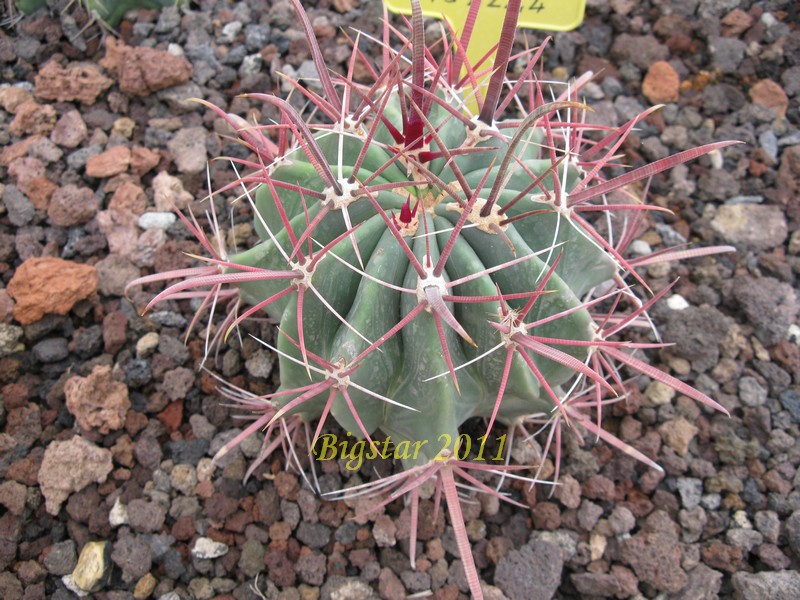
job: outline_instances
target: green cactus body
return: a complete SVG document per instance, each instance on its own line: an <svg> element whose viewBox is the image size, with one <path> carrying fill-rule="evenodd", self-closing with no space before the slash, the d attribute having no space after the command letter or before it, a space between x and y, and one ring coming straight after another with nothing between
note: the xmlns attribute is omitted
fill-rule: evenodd
<svg viewBox="0 0 800 600"><path fill-rule="evenodd" d="M82 3L90 14L94 15L107 25L113 27L117 26L128 11L139 9L151 9L158 10L170 6L181 6L185 0L84 0ZM47 4L47 0L16 0L16 5L23 14L30 15Z"/></svg>
<svg viewBox="0 0 800 600"><path fill-rule="evenodd" d="M348 231L347 221L358 230L342 238L317 265L310 282L328 304L306 291L301 312L306 350L335 365L347 365L419 305L419 297L384 286L377 281L413 291L422 280L383 217L363 194L342 209L333 209L316 222L324 203L305 200L296 192L278 187L281 182L324 193L324 185L306 156L297 150L279 162L270 174L274 186L262 184L256 194L256 228L262 240L255 248L229 258L231 262L264 269L283 270L293 247L278 210L280 202L297 240L313 222L312 241L319 249ZM349 392L368 433L380 429L396 443L420 443L421 449L415 462L433 460L445 441L458 439L458 426L471 417L492 415L505 363L505 350L478 357L502 341L500 333L489 324L500 320L501 308L498 299L472 303L447 303L447 308L475 343L471 344L445 323L441 327L454 366L469 364L451 377L434 316L425 310L376 351L368 354L350 377L353 382L419 412L387 403L356 388ZM509 217L537 207L548 212L504 226L504 237L476 226L462 229L440 276L448 282L480 273L479 277L454 287L448 294L475 297L521 294L537 288L557 254L563 259L525 320L530 323L580 306L585 291L616 274L616 265L606 252L563 218L559 228L551 206L530 201L508 213ZM421 264L436 263L462 213L454 199L433 186L419 186L420 175L392 158L397 149L385 125L379 123L358 175L361 181L383 168L370 185L404 184L373 196L383 211L395 215L419 202L415 228L403 237ZM534 129L512 150L502 137L490 137L474 145L484 151L457 156L455 163L472 190L484 180L492 182L506 153L513 152L523 166L512 173L496 206L502 207L552 165L541 157L541 132ZM523 415L550 412L555 407L530 369L519 356L513 360L498 418L506 424ZM302 389L310 383L299 348L287 338L298 339L297 290L266 308L286 336L281 337L281 390ZM332 172L345 184L365 143L364 136L323 131L314 135ZM589 341L595 332L588 311L584 307L535 329L544 337ZM431 122L443 122L437 136L451 151L468 146L467 127L436 106L428 117ZM242 296L253 305L293 284L281 280L241 284ZM569 381L576 372L547 358L534 356L537 367L553 389ZM466 203L470 201L459 188L454 169L442 158L430 161L425 167ZM364 437L340 393L330 410L345 430ZM297 408L308 421L319 417L328 394L327 390ZM576 167L555 174L571 188L579 178ZM400 110L385 113L397 128L402 127ZM576 347L568 351L580 360L586 359L586 348ZM491 270L521 257L531 257L515 265ZM522 308L525 298L509 301L511 308ZM281 397L280 404L288 403L297 395ZM324 375L312 372L312 380L321 381ZM505 138L513 138L513 130L503 130ZM430 151L440 150L436 142L430 143ZM387 105L400 105L395 97Z"/></svg>
<svg viewBox="0 0 800 600"><path fill-rule="evenodd" d="M280 117L263 128L210 105L256 157L238 160L249 172L222 192L242 187L253 208L257 245L230 257L190 217L181 216L211 256L204 265L140 278L138 284L181 279L153 297L149 306L170 298L203 298L198 315L227 299L228 313L209 348L246 317L263 311L279 325L280 389L262 397L228 385L223 391L250 413L253 421L217 452L217 459L260 429L266 429L263 449L247 476L284 440L293 444L304 429L311 447L331 414L345 431L363 439L381 431L395 445L405 470L328 495L334 499L387 494L381 505L407 493L412 509L411 566L414 559L419 487L431 479L445 499L472 596L483 598L461 511L456 479L515 504L466 470L514 477L517 470L535 468L534 484L550 457L557 480L563 430L592 434L654 469L655 461L600 427L604 405L620 400L625 369L644 374L713 409L725 411L716 401L634 356L634 351L659 345L619 339L627 328L647 323L646 310L670 288L640 301L635 285L649 291L635 266L732 250L727 247L665 251L642 262L622 257L649 207L621 190L733 142L716 142L607 178L626 137L649 111L587 145L575 87L548 105L532 59L516 83L504 80L521 2L510 0L490 80L475 117L468 106L476 81L464 55L471 33L456 42L444 37L439 60L424 45L421 8L414 0L409 38L384 24L381 67L377 71L355 41L348 76L331 76L299 0L291 0L305 31L323 90L320 94L292 82L323 117L312 126L286 101L264 93L247 96L278 109ZM508 425L508 436L542 428L548 431L538 465L497 464L460 446L462 423L474 417ZM359 59L375 79L371 86L354 81L353 66ZM586 215L593 210L612 231L602 235ZM475 27L480 3L472 2L464 31ZM507 106L518 106L521 119L499 121ZM526 102L516 95L524 84L529 92ZM288 458L301 468L293 449Z"/></svg>

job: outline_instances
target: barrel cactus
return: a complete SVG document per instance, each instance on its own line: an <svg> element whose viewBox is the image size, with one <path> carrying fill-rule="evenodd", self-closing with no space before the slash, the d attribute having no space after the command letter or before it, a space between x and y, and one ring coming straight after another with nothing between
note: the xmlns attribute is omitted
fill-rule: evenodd
<svg viewBox="0 0 800 600"><path fill-rule="evenodd" d="M261 461L287 437L293 439L305 432L318 457L324 424L330 415L361 444L361 455L384 456L388 446L403 467L395 475L341 491L335 498L384 493L381 505L407 493L414 519L422 483L433 480L444 495L472 594L482 596L460 508L456 478L474 490L497 494L486 482L489 473L518 478L523 467L483 455L483 443L502 428L513 433L530 421L542 424L557 473L562 429L597 436L655 468L655 462L600 428L603 406L624 394L623 371L645 374L717 410L725 410L705 395L634 356L636 349L658 345L628 342L620 334L645 322L647 308L667 291L653 295L634 269L649 262L710 254L727 248L671 251L630 261L623 256L645 211L656 210L633 195L633 185L676 165L727 145L714 143L609 177L623 141L646 114L614 129L595 128L590 143L579 97L582 81L564 87L562 96L550 98L535 73L541 48L511 56L519 2L511 0L496 56L471 65L465 56L480 3L474 2L461 36L445 35L437 47L425 47L420 6L415 2L407 36L385 23L378 69L355 40L348 74L329 73L301 2L293 0L319 74L319 92L292 82L314 110L308 120L285 99L264 93L247 96L277 108L281 118L268 125L253 124L210 105L236 132L252 157L239 161L241 200L251 203L259 244L233 255L207 237L191 217L183 218L212 255L196 268L144 277L137 284L181 278L156 296L150 305L172 298L202 297L204 310L227 300L231 311L217 332L220 339L246 318L264 313L278 323L279 389L266 397L226 388L254 420L220 451L220 456L259 430L267 430ZM476 417L484 419L486 435L474 440L463 433L462 424ZM514 82L505 78L510 57L528 61ZM360 84L353 76L358 62L374 81ZM477 84L483 72L490 73L486 87Z"/></svg>

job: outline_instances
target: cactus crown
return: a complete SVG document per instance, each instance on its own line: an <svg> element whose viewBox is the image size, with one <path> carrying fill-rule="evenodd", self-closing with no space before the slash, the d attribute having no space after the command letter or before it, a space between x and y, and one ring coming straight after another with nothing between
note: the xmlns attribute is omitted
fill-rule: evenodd
<svg viewBox="0 0 800 600"><path fill-rule="evenodd" d="M391 491L384 503L409 492L414 515L421 485L432 478L445 497L473 596L482 597L456 493L456 477L476 490L498 494L484 482L490 473L508 475L522 467L468 460L459 428L468 418L484 417L488 432L502 424L512 433L532 422L549 430L544 455L552 448L557 478L561 428L594 434L656 469L654 462L599 427L603 407L623 394L622 366L647 375L715 409L725 410L707 396L633 356L636 349L656 346L625 341L619 334L643 323L647 308L667 291L640 302L632 288L648 288L634 270L647 262L713 253L725 248L670 252L632 262L622 257L645 210L656 210L631 194L630 185L727 143L710 144L610 178L604 175L629 133L647 113L611 131L584 124L578 97L583 80L567 86L552 102L536 71L542 47L512 55L517 0L511 0L496 56L471 64L465 57L480 2L474 2L460 39L446 34L436 48L425 47L421 14L415 1L408 37L385 22L378 70L355 41L347 75L329 72L299 0L292 0L306 33L319 76L319 92L291 82L315 110L312 125L285 99L260 93L248 96L277 108L281 118L269 125L256 125L208 105L233 128L252 155L239 165L249 172L236 182L253 209L259 244L230 256L211 243L194 220L184 219L211 254L202 267L144 278L141 282L184 277L151 301L201 295L205 309L232 298L222 334L262 310L279 323L280 389L260 398L241 390L232 393L253 415L252 423L221 451L222 455L255 431L268 429L260 462L273 450L280 435L294 436L305 429L314 445L329 414L347 431L371 443L377 431L417 452L403 453L404 472L341 492L336 498ZM509 61L520 57L526 65L514 82L505 79ZM614 235L601 235L592 222L623 224ZM357 63L374 81L359 84L354 77ZM492 73L485 90L476 84L483 71Z"/></svg>

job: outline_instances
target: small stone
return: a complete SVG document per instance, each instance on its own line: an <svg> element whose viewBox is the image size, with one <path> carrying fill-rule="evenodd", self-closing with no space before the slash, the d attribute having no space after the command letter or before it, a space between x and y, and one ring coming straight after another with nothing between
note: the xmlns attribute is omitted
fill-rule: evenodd
<svg viewBox="0 0 800 600"><path fill-rule="evenodd" d="M108 204L109 210L118 211L128 211L136 215L140 215L145 212L147 205L147 197L143 189L132 181L125 181L117 188Z"/></svg>
<svg viewBox="0 0 800 600"><path fill-rule="evenodd" d="M274 362L274 354L267 349L261 348L254 353L246 360L245 365L248 373L254 377L267 378L271 374Z"/></svg>
<svg viewBox="0 0 800 600"><path fill-rule="evenodd" d="M710 224L712 229L727 242L736 245L744 250L761 251L783 244L788 234L786 219L782 208L775 206L751 204L721 205Z"/></svg>
<svg viewBox="0 0 800 600"><path fill-rule="evenodd" d="M133 592L134 600L144 600L150 597L153 593L158 583L156 579L151 573L147 573L137 582Z"/></svg>
<svg viewBox="0 0 800 600"><path fill-rule="evenodd" d="M757 407L763 405L767 400L767 390L761 386L759 382L755 377L749 376L745 376L740 379L738 384L739 398L743 404L749 407Z"/></svg>
<svg viewBox="0 0 800 600"><path fill-rule="evenodd" d="M140 177L147 173L157 166L161 160L161 154L159 151L136 145L131 148L131 162L130 167L131 173Z"/></svg>
<svg viewBox="0 0 800 600"><path fill-rule="evenodd" d="M156 228L166 230L178 219L174 212L146 212L139 217L138 226L144 230Z"/></svg>
<svg viewBox="0 0 800 600"><path fill-rule="evenodd" d="M368 583L358 578L352 577L330 576L321 589L321 598L328 600L374 600L378 597Z"/></svg>
<svg viewBox="0 0 800 600"><path fill-rule="evenodd" d="M22 328L17 326L4 323L0 323L0 357L6 356L16 350L19 342L24 332Z"/></svg>
<svg viewBox="0 0 800 600"><path fill-rule="evenodd" d="M86 543L82 549L76 566L72 573L72 580L79 588L87 592L95 592L100 590L106 583L110 574L110 562L111 544L105 541L94 541Z"/></svg>
<svg viewBox="0 0 800 600"><path fill-rule="evenodd" d="M628 508L623 506L616 506L607 520L612 532L616 535L623 535L630 532L635 526L636 522L636 518Z"/></svg>
<svg viewBox="0 0 800 600"><path fill-rule="evenodd" d="M116 146L99 154L89 157L86 164L86 175L90 177L99 178L108 178L127 171L131 160L131 152L129 148L125 146Z"/></svg>
<svg viewBox="0 0 800 600"><path fill-rule="evenodd" d="M14 118L8 126L8 131L13 135L20 138L29 135L49 135L54 128L57 118L55 109L50 105L42 105L32 100L30 100L17 107Z"/></svg>
<svg viewBox="0 0 800 600"><path fill-rule="evenodd" d="M649 516L643 529L635 535L621 543L621 560L630 565L640 580L650 584L659 590L667 592L677 592L683 588L687 580L681 565L682 552L680 547L676 524L660 509Z"/></svg>
<svg viewBox="0 0 800 600"><path fill-rule="evenodd" d="M207 155L206 139L207 135L206 129L202 127L189 127L181 130L167 143L167 147L180 173L200 173L206 169Z"/></svg>
<svg viewBox="0 0 800 600"><path fill-rule="evenodd" d="M115 254L111 254L96 263L96 267L99 281L99 289L100 293L106 296L112 296L121 297L125 295L125 291L128 283L140 275L139 268L134 265L128 258Z"/></svg>
<svg viewBox="0 0 800 600"><path fill-rule="evenodd" d="M503 593L512 600L548 600L553 597L561 581L561 576L563 565L562 553L558 547L551 543L540 540L534 540L518 550L512 550L498 563L495 574L495 585L501 589Z"/></svg>
<svg viewBox="0 0 800 600"><path fill-rule="evenodd" d="M123 117L114 121L112 128L112 133L116 134L124 138L129 139L132 137L136 127L136 123L128 117Z"/></svg>
<svg viewBox="0 0 800 600"><path fill-rule="evenodd" d="M673 67L667 61L658 61L651 65L642 83L642 93L653 104L660 104L673 102L677 102L679 97L680 83L680 77Z"/></svg>
<svg viewBox="0 0 800 600"><path fill-rule="evenodd" d="M193 199L192 195L184 189L183 185L180 179L168 174L166 171L162 171L154 178L152 183L155 206L157 211L166 212L176 210L184 210Z"/></svg>
<svg viewBox="0 0 800 600"><path fill-rule="evenodd" d="M50 199L47 211L50 222L56 227L70 227L85 223L92 219L100 208L100 201L89 188L69 184L63 187L56 189Z"/></svg>
<svg viewBox="0 0 800 600"><path fill-rule="evenodd" d="M764 79L755 84L750 90L749 94L753 102L758 105L771 109L777 117L785 117L789 103L788 97L782 87L777 83L769 79Z"/></svg>
<svg viewBox="0 0 800 600"><path fill-rule="evenodd" d="M161 531L167 515L167 507L158 502L146 500L142 498L137 498L129 502L127 506L128 523L133 530L140 533L156 533Z"/></svg>
<svg viewBox="0 0 800 600"><path fill-rule="evenodd" d="M136 354L138 358L146 358L152 354L158 347L160 337L157 332L149 332L137 341L136 348Z"/></svg>
<svg viewBox="0 0 800 600"><path fill-rule="evenodd" d="M99 365L94 367L89 376L84 378L78 376L68 379L64 386L64 391L66 398L66 405L69 412L75 416L78 423L84 430L96 429L104 435L124 427L127 413L131 406L126 385L113 379L111 366L103 366Z"/></svg>
<svg viewBox="0 0 800 600"><path fill-rule="evenodd" d="M800 556L800 510L795 510L785 522L785 530L788 543L795 557Z"/></svg>
<svg viewBox="0 0 800 600"><path fill-rule="evenodd" d="M63 68L56 60L51 60L40 68L35 78L35 93L39 98L61 102L70 102L77 101L90 106L95 103L98 96L105 92L113 84L112 80L106 77L92 64Z"/></svg>
<svg viewBox="0 0 800 600"><path fill-rule="evenodd" d="M692 510L700 504L703 493L703 481L697 478L683 477L677 478L677 488L682 500L683 506L688 510Z"/></svg>
<svg viewBox="0 0 800 600"><path fill-rule="evenodd" d="M115 39L107 38L107 47L115 46L114 52L118 53L119 59L115 69L118 77L121 91L126 93L144 97L154 92L187 82L193 71L191 64L183 57L176 56L166 51L143 47L130 47Z"/></svg>
<svg viewBox="0 0 800 600"><path fill-rule="evenodd" d="M373 536L378 547L390 547L396 545L396 540L395 536L396 532L396 525L390 516L383 514L376 518L373 527Z"/></svg>
<svg viewBox="0 0 800 600"><path fill-rule="evenodd" d="M682 416L666 422L659 426L658 430L665 444L671 448L680 456L686 456L688 452L690 444L699 431L697 427Z"/></svg>
<svg viewBox="0 0 800 600"><path fill-rule="evenodd" d="M670 309L679 311L684 310L690 306L686 299L681 296L677 294L673 294L666 300L666 304Z"/></svg>
<svg viewBox="0 0 800 600"><path fill-rule="evenodd" d="M733 574L732 580L735 600L794 600L800 597L800 573L792 570L786 571L750 573L742 571Z"/></svg>
<svg viewBox="0 0 800 600"><path fill-rule="evenodd" d="M79 491L91 483L103 483L113 468L111 451L98 447L78 435L68 440L51 442L45 451L38 475L38 480L42 493L45 498L47 512L56 516L59 512L62 504L72 492Z"/></svg>
<svg viewBox="0 0 800 600"><path fill-rule="evenodd" d="M75 110L71 110L66 112L59 118L50 134L51 141L59 146L70 149L78 147L86 138L88 134L88 129L79 111Z"/></svg>
<svg viewBox="0 0 800 600"><path fill-rule="evenodd" d="M109 525L113 528L128 524L128 520L127 507L117 498L109 513Z"/></svg>
<svg viewBox="0 0 800 600"><path fill-rule="evenodd" d="M132 583L142 577L150 571L152 566L152 551L149 544L141 537L132 534L121 538L114 542L111 557L112 561L122 570L122 580L127 583Z"/></svg>
<svg viewBox="0 0 800 600"><path fill-rule="evenodd" d="M659 406L671 403L676 393L674 389L657 380L653 380L646 389L644 393L644 398L652 405Z"/></svg>
<svg viewBox="0 0 800 600"><path fill-rule="evenodd" d="M187 464L179 464L174 466L170 475L170 479L172 487L187 496L194 495L195 488L198 482L197 472L194 466Z"/></svg>
<svg viewBox="0 0 800 600"><path fill-rule="evenodd" d="M19 227L30 224L35 215L35 207L26 195L15 185L6 185L2 191L2 203L7 212L8 218L12 225Z"/></svg>
<svg viewBox="0 0 800 600"><path fill-rule="evenodd" d="M47 338L35 344L31 350L35 358L40 362L45 364L54 363L66 359L69 355L68 343L65 338L60 337L56 338Z"/></svg>
<svg viewBox="0 0 800 600"><path fill-rule="evenodd" d="M54 544L44 559L44 565L48 572L52 575L62 576L72 572L76 565L77 559L76 547L74 541L69 540Z"/></svg>
<svg viewBox="0 0 800 600"><path fill-rule="evenodd" d="M27 490L26 486L16 481L9 480L0 483L0 504L6 507L11 514L18 516L22 514L26 505L27 495Z"/></svg>
<svg viewBox="0 0 800 600"><path fill-rule="evenodd" d="M225 555L229 549L227 545L221 542L218 542L206 537L199 537L192 548L191 553L194 558L203 559L214 559Z"/></svg>

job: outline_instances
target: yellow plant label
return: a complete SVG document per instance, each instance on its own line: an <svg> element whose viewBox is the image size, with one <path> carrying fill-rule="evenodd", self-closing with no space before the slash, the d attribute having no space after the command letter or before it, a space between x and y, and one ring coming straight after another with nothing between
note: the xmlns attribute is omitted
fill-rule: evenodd
<svg viewBox="0 0 800 600"><path fill-rule="evenodd" d="M521 0L518 28L528 28L561 31L571 30L579 26L583 20L586 0ZM467 57L471 64L475 65L490 52L499 40L507 7L507 0L482 0L472 37L467 52ZM457 35L461 35L472 0L419 0L423 16L448 20ZM386 7L393 12L407 15L411 14L411 0L384 0ZM488 74L480 78L478 87L482 88L488 82ZM475 110L474 102L470 103Z"/></svg>
<svg viewBox="0 0 800 600"><path fill-rule="evenodd" d="M518 26L524 28L564 31L575 29L583 22L586 0L522 0ZM458 33L465 21L471 0L419 0L424 16L448 19ZM478 19L478 30L487 33L496 32L493 44L499 37L507 5L507 0L483 0ZM399 14L411 14L411 0L384 0L388 9Z"/></svg>

